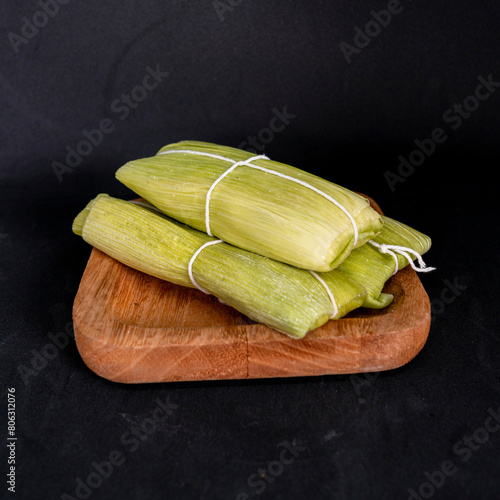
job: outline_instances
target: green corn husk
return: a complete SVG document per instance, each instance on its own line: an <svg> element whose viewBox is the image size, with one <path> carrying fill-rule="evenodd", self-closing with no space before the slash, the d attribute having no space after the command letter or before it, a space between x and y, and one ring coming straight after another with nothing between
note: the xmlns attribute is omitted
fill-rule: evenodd
<svg viewBox="0 0 500 500"><path fill-rule="evenodd" d="M355 247L359 247L378 233L383 225L379 215L370 206L368 200L349 190L314 175L276 161L257 159L252 164L276 171L307 183L329 195L344 207L355 220L358 230L358 241L354 244L354 229L351 220L339 207L313 190L287 179L246 166L239 166L220 181L212 191L210 199L210 228L213 235L236 246L300 268L326 272L338 266ZM131 161L115 172L117 179L169 216L201 231L207 232L205 208L207 194L212 185L232 164L224 160L188 153L161 154L171 150L191 150L219 155L235 161L245 160L255 156L243 150L195 141L184 141L161 148L157 156Z"/></svg>
<svg viewBox="0 0 500 500"><path fill-rule="evenodd" d="M377 309L385 307L392 302L393 296L382 292L384 285L396 269L395 259L390 255L381 253L378 248L369 243L355 249L345 261L340 264L337 270L344 274L365 287L367 293L363 305L364 307ZM421 256L431 248L431 239L426 235L402 223L388 217L382 216L384 224L380 233L372 240L377 243L402 246L417 251ZM398 269L402 269L410 263L404 256L396 254L398 259Z"/></svg>
<svg viewBox="0 0 500 500"><path fill-rule="evenodd" d="M224 243L205 247L193 263L193 274L198 285L257 322L265 324L292 337L301 338L308 332L324 324L334 312L332 303L323 285L309 272ZM194 253L206 242L216 240L204 233L172 220L145 207L104 195L99 195L74 219L73 231L93 246L130 267L151 275L183 286L194 287L188 275L188 264ZM365 289L338 271L333 271L323 278L336 299L338 312L334 318L338 318L363 304Z"/></svg>

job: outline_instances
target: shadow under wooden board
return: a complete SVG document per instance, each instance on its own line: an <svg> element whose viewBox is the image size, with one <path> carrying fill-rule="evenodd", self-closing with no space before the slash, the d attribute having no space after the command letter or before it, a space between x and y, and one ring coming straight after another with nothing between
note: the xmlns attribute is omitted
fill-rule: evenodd
<svg viewBox="0 0 500 500"><path fill-rule="evenodd" d="M347 374L388 370L402 366L414 358L425 345L430 327L430 301L415 271L408 266L396 273L385 285L384 292L394 294L394 300L388 307L378 310L359 308L342 319L329 321L300 340L291 338L264 325L255 323L234 309L195 289L178 286L129 268L94 248L85 269L73 306L73 319L76 343L81 356L87 366L99 376L121 383L142 383L229 379L243 379ZM367 197L374 208L380 212L378 205Z"/></svg>

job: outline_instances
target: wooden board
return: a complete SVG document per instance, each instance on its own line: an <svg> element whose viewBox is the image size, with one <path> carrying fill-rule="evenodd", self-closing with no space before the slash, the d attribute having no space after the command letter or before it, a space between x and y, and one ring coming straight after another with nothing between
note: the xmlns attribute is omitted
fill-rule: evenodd
<svg viewBox="0 0 500 500"><path fill-rule="evenodd" d="M94 248L89 259L74 302L73 317L76 343L83 360L92 371L109 380L125 383L143 383L200 380L266 378L360 373L394 369L407 363L416 356L425 344L430 326L430 301L415 271L408 265L387 282L383 291L394 294L394 302L382 310L357 309L342 319L328 322L299 340L292 339L264 325L254 323L244 315L197 290L174 285L129 268ZM375 209L380 210L374 201L370 200Z"/></svg>

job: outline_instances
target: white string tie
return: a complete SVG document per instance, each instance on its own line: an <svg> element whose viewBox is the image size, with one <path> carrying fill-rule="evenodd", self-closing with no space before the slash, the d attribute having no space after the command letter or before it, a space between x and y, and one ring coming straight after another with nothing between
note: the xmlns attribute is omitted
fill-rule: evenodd
<svg viewBox="0 0 500 500"><path fill-rule="evenodd" d="M208 235L213 236L210 227L210 213L209 206L212 192L217 184L237 167L242 165L246 165L252 167L256 167L250 164L253 160L258 159L268 159L268 157L264 155L258 155L250 158L244 161L234 162L232 166L228 169L216 179L209 189L206 196L205 211L205 219L206 231Z"/></svg>
<svg viewBox="0 0 500 500"><path fill-rule="evenodd" d="M425 263L421 255L416 251L410 248L402 246L385 244L379 244L372 240L367 241L372 245L378 248L382 254L388 254L392 256L395 260L396 264L395 271L391 274L394 275L398 270L398 259L396 254L402 255L406 258L410 265L415 271L420 272L429 272L437 269L433 267L428 267ZM419 266L416 266L410 254L413 254L418 262Z"/></svg>
<svg viewBox="0 0 500 500"><path fill-rule="evenodd" d="M238 162L227 157L205 152L193 150L166 150L157 154L187 153L214 158L232 163L233 165L220 176L214 182L207 193L205 208L205 214L206 232L212 237L209 221L209 207L210 199L213 189L218 182L238 166L244 165L291 181L310 189L319 194L337 206L341 210L342 210L349 219L353 227L354 233L354 245L356 245L358 238L358 230L356 222L354 218L345 207L332 197L319 189L311 185L306 182L267 168L252 164L252 160L261 159L270 160L266 155L258 155L243 161Z"/></svg>
<svg viewBox="0 0 500 500"><path fill-rule="evenodd" d="M193 275L193 269L192 271L193 264L196 259L203 249L207 247L215 244L222 243L222 240L212 240L214 241L209 241L203 244L193 255L190 260L188 264L188 274L191 281L194 286L207 295L211 295L209 291L200 286L196 281Z"/></svg>
<svg viewBox="0 0 500 500"><path fill-rule="evenodd" d="M313 277L317 279L323 286L328 295L333 307L333 312L331 316L330 315L330 319L333 319L338 313L339 312L337 304L333 294L330 289L326 283L318 274L311 270L309 270L309 271Z"/></svg>

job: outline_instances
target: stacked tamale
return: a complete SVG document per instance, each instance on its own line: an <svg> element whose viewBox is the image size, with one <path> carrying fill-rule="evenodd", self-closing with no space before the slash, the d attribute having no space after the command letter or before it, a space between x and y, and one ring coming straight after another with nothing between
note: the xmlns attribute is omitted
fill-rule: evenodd
<svg viewBox="0 0 500 500"><path fill-rule="evenodd" d="M371 208L367 199L345 188L294 167L237 149L203 142L185 141L163 147L155 156L130 162L116 171L116 177L145 201L140 203L120 200L104 194L97 195L75 219L72 230L90 244L132 268L179 285L196 288L213 295L252 319L298 339L331 319L339 319L358 307L381 308L390 304L392 297L382 291L387 280L398 270L418 259L430 248L431 241L429 237L399 222L379 214Z"/></svg>

